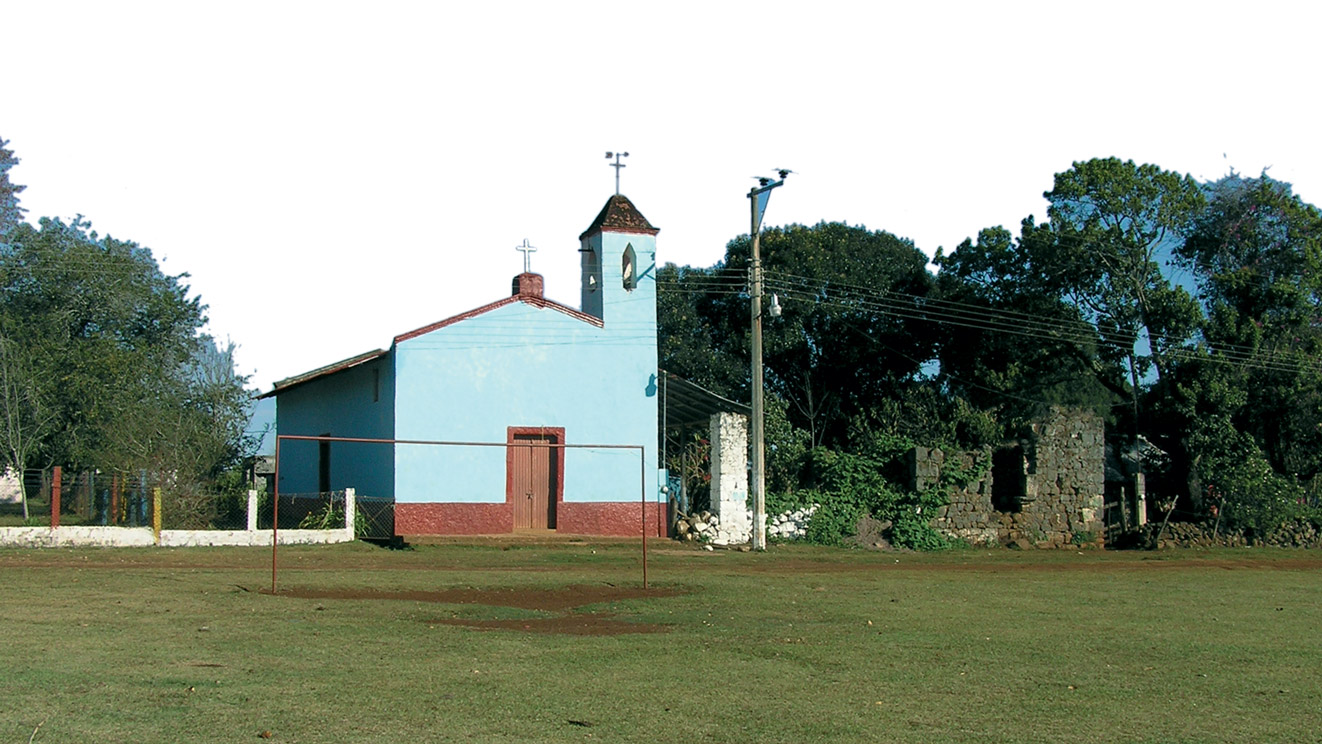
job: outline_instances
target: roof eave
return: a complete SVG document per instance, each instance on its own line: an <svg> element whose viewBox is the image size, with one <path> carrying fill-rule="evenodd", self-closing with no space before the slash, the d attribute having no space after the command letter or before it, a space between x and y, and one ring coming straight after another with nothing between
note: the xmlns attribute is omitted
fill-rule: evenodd
<svg viewBox="0 0 1322 744"><path fill-rule="evenodd" d="M317 379L341 372L382 357L388 352L382 349L378 349L358 355L310 371L302 374L276 381L272 390L257 396L258 399L270 398Z"/></svg>

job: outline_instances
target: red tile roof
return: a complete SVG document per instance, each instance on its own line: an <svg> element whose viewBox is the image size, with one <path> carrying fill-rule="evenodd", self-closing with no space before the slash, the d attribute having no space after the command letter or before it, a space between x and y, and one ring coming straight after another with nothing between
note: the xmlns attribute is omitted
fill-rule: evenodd
<svg viewBox="0 0 1322 744"><path fill-rule="evenodd" d="M589 228L579 236L580 241L600 231L656 235L660 230L652 226L630 201L622 195L616 194L609 199Z"/></svg>

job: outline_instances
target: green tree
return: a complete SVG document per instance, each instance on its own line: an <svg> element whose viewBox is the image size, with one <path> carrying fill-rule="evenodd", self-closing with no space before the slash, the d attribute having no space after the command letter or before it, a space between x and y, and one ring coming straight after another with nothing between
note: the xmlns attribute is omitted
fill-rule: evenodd
<svg viewBox="0 0 1322 744"><path fill-rule="evenodd" d="M1207 187L1210 202L1177 254L1197 278L1200 300L1207 309L1203 354L1185 361L1159 404L1167 425L1189 441L1192 489L1197 496L1213 492L1237 505L1241 520L1279 513L1282 496L1302 484L1316 492L1322 484L1322 332L1317 319L1322 316L1322 211L1296 197L1289 186L1266 176L1249 180L1233 174Z"/></svg>
<svg viewBox="0 0 1322 744"><path fill-rule="evenodd" d="M739 326L740 318L747 321L746 272L719 264L711 268L697 268L667 264L658 270L658 354L662 368L726 397L736 400L747 400L748 353L745 344L747 331Z"/></svg>
<svg viewBox="0 0 1322 744"><path fill-rule="evenodd" d="M1033 243L1037 268L1061 297L1069 301L1096 330L1099 380L1131 402L1136 412L1145 379L1159 380L1168 369L1170 356L1187 345L1200 319L1199 307L1187 290L1171 282L1164 262L1189 231L1206 203L1195 180L1150 165L1110 158L1075 163L1071 169L1056 175L1053 189L1047 193L1052 240Z"/></svg>
<svg viewBox="0 0 1322 744"><path fill-rule="evenodd" d="M1196 354L1204 312L1187 287L1175 281L1176 253L1205 211L1206 201L1201 187L1190 178L1147 165L1109 158L1074 163L1071 169L1056 175L1049 193L1049 222L1040 225L1026 218L1017 238L1001 227L982 231L975 241L966 241L948 256L938 256L940 297L958 306L966 327L951 330L941 351L942 373L950 391L994 412L1004 430L1013 430L1051 404L1091 407L1131 436L1145 434L1170 455L1172 483L1186 481L1192 465L1187 432L1174 427L1154 410L1164 407L1180 362Z"/></svg>
<svg viewBox="0 0 1322 744"><path fill-rule="evenodd" d="M911 242L885 232L837 223L821 223L812 227L795 225L763 231L762 253L768 291L776 294L783 314L764 323L765 378L768 391L785 401L790 422L809 433L810 446L849 447L851 423L878 410L883 401L903 397L921 381L924 365L934 356L934 327L922 316L921 301L932 289L932 277L927 268L927 258ZM728 245L725 265L746 265L750 242L743 236Z"/></svg>
<svg viewBox="0 0 1322 744"><path fill-rule="evenodd" d="M45 218L36 226L18 224L0 255L0 335L23 351L22 382L13 398L32 402L55 421L35 449L44 462L128 472L144 469L192 481L214 475L217 468L232 463L240 450L247 396L243 378L234 375L231 356L197 333L205 322L204 307L180 277L163 274L148 250L134 243L98 236L81 218L69 223ZM6 447L7 464L17 465L13 447Z"/></svg>
<svg viewBox="0 0 1322 744"><path fill-rule="evenodd" d="M18 194L22 192L26 187L21 185L16 185L11 182L9 171L20 162L7 147L9 142L0 138L0 248L4 245L7 235L23 221L23 214L25 210L19 206Z"/></svg>
<svg viewBox="0 0 1322 744"><path fill-rule="evenodd" d="M30 466L49 434L55 427L55 413L43 398L32 358L32 352L17 341L0 334L0 451L0 461L18 475L23 514L25 520L29 517L28 502L24 472Z"/></svg>
<svg viewBox="0 0 1322 744"><path fill-rule="evenodd" d="M81 218L69 223L44 217L37 228L23 223L13 231L3 257L3 296L0 300L0 331L20 343L42 351L36 371L44 387L43 396L58 413L60 427L51 438L46 453L51 460L69 465L118 466L115 462L99 461L115 452L108 436L119 422L143 401L152 399L193 355L204 316L200 300L190 296L182 278L163 275L149 251L135 244L97 235Z"/></svg>
<svg viewBox="0 0 1322 744"><path fill-rule="evenodd" d="M926 258L913 244L888 233L837 223L823 223L810 227L796 225L763 231L762 252L768 293L775 293L781 316L767 316L763 326L767 419L769 489L792 490L808 450L821 445L840 448L865 447L880 432L902 431L923 438L942 428L929 405L931 394L923 367L933 357L935 328L922 316L921 303L933 285ZM749 304L747 292L748 235L729 242L724 261L709 269L667 266L657 275L660 366L733 399L749 401Z"/></svg>
<svg viewBox="0 0 1322 744"><path fill-rule="evenodd" d="M950 394L995 417L1003 434L1019 430L1024 423L1040 419L1052 404L1091 408L1108 417L1115 397L1098 378L1096 332L1081 309L1071 303L1038 266L1042 251L1056 239L1049 226L1036 224L1031 217L1024 220L1018 237L1002 227L983 229L974 240L964 240L950 255L938 250L937 292L949 321L939 335L940 381Z"/></svg>

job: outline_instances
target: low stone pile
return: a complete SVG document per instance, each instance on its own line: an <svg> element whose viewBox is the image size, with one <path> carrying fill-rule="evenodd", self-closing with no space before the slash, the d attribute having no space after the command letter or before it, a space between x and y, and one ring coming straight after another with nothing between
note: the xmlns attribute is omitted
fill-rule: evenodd
<svg viewBox="0 0 1322 744"><path fill-rule="evenodd" d="M721 521L717 515L705 510L691 515L679 515L675 525L674 539L685 541L699 541L719 546L745 544L751 541L753 519L752 510L746 510L740 518ZM818 505L787 511L767 518L767 534L769 539L796 540L806 537L808 524Z"/></svg>
<svg viewBox="0 0 1322 744"><path fill-rule="evenodd" d="M808 524L819 505L814 504L808 507L781 513L768 520L767 537L793 540L806 538Z"/></svg>
<svg viewBox="0 0 1322 744"><path fill-rule="evenodd" d="M1229 547L1262 546L1302 548L1322 548L1322 534L1314 524L1306 520L1297 520L1283 525L1265 535L1246 534L1242 531L1228 531L1212 522L1191 523L1173 522L1167 525L1163 534L1160 522L1150 522L1141 529L1140 544L1159 549L1181 547Z"/></svg>
<svg viewBox="0 0 1322 744"><path fill-rule="evenodd" d="M679 540L688 541L698 541L713 544L727 545L736 542L748 542L749 529L746 525L743 530L733 529L728 525L723 528L717 515L706 510L688 515L680 514L675 524L674 537ZM731 539L738 537L741 531L743 535L743 541Z"/></svg>

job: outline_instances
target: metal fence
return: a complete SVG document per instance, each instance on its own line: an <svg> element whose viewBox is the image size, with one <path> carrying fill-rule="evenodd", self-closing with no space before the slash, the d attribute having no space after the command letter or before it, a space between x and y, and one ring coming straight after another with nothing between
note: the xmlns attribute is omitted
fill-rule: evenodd
<svg viewBox="0 0 1322 744"><path fill-rule="evenodd" d="M345 491L281 494L278 501L279 529L338 529L344 527ZM354 533L358 539L387 540L394 537L394 499L356 494L355 501ZM269 494L264 494L258 512L257 523L258 529L270 529L275 508Z"/></svg>
<svg viewBox="0 0 1322 744"><path fill-rule="evenodd" d="M163 529L220 530L271 529L275 506L271 493L256 492L255 525L250 520L249 492L221 492L201 486L173 483L144 473L125 475L94 470L76 471L48 469L24 471L22 483L27 492L28 518L24 518L17 477L0 474L0 526L51 526L51 503L57 498L60 526L101 526L152 527L152 502L159 491ZM279 529L344 529L345 490L323 493L282 493L279 497ZM357 494L354 522L355 536L365 539L388 540L394 537L394 499Z"/></svg>
<svg viewBox="0 0 1322 744"><path fill-rule="evenodd" d="M345 524L344 510L345 502L345 491L280 494L278 500L278 526L280 530L299 529L342 529ZM276 502L269 494L261 494L259 498L257 529L272 529L273 517L277 512Z"/></svg>
<svg viewBox="0 0 1322 744"><path fill-rule="evenodd" d="M393 498L372 497L360 494L356 496L357 513L355 520L355 534L359 539L372 540L389 540L394 538L394 510L395 502Z"/></svg>
<svg viewBox="0 0 1322 744"><path fill-rule="evenodd" d="M74 471L61 469L58 479L54 469L23 471L21 482L27 494L28 517L24 521L19 479L12 474L0 474L0 524L45 526L50 524L52 501L58 492L60 523L68 525L97 525L150 526L152 490L162 485L159 480L144 473L133 475L108 473L95 470Z"/></svg>

